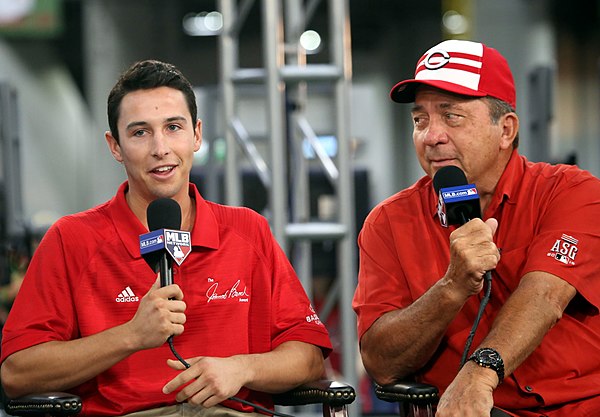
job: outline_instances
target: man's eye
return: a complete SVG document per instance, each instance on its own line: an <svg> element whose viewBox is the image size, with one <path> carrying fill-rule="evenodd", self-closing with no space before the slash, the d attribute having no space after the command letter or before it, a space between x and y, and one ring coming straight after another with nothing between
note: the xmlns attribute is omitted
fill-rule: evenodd
<svg viewBox="0 0 600 417"><path fill-rule="evenodd" d="M172 124L168 126L168 130L172 131L176 131L180 129L180 127L178 125Z"/></svg>
<svg viewBox="0 0 600 417"><path fill-rule="evenodd" d="M137 130L133 132L133 136L140 137L144 135L145 131L143 130Z"/></svg>

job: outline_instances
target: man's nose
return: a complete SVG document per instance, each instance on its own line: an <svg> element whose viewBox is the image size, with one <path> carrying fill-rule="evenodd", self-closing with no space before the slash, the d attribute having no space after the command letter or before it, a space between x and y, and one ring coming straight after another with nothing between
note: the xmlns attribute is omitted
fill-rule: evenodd
<svg viewBox="0 0 600 417"><path fill-rule="evenodd" d="M422 137L421 139L425 145L430 146L434 146L439 144L448 142L448 135L447 126L440 120L436 118L432 118L429 122L426 131L422 132Z"/></svg>
<svg viewBox="0 0 600 417"><path fill-rule="evenodd" d="M170 148L168 140L168 137L161 132L156 132L153 137L153 144L152 155L156 157L163 157L170 153Z"/></svg>

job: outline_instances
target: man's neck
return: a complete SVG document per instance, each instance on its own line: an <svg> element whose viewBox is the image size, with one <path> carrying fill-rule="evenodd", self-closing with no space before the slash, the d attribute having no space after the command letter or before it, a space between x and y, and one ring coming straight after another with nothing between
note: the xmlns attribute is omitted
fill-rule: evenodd
<svg viewBox="0 0 600 417"><path fill-rule="evenodd" d="M195 198L187 194L182 198L175 199L181 208L181 225L180 230L187 231L191 231L195 223L196 203ZM137 196L129 190L127 190L125 196L128 205L134 214L146 228L148 228L147 215L147 210L148 206L151 202Z"/></svg>

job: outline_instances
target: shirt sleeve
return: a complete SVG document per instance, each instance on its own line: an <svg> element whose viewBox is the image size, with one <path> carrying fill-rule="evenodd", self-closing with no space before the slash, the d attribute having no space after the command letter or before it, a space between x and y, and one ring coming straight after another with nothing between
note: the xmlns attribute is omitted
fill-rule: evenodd
<svg viewBox="0 0 600 417"><path fill-rule="evenodd" d="M397 254L394 240L387 217L383 209L379 208L368 217L363 226L358 239L360 263L359 267L358 282L353 301L353 307L357 315L358 334L359 340L377 319L387 312L408 306L412 301L407 285L398 285L406 280L405 274Z"/></svg>
<svg viewBox="0 0 600 417"><path fill-rule="evenodd" d="M53 226L45 235L37 249L28 268L21 287L3 329L2 348L2 361L8 356L17 351L45 342L57 340L68 340L73 338L76 331L73 324L74 306L68 282L69 267L58 227Z"/></svg>
<svg viewBox="0 0 600 417"><path fill-rule="evenodd" d="M590 175L583 178L576 177L563 182L553 190L552 196L544 202L540 202L544 208L540 215L539 228L529 249L523 274L533 271L543 271L556 275L573 285L581 296L597 309L600 307L600 278L598 266L598 255L600 251L600 181Z"/></svg>

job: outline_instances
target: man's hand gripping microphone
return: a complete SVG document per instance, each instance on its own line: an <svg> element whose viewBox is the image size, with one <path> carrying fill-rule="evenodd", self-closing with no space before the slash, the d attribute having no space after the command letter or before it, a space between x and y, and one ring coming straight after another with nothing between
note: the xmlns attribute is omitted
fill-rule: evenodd
<svg viewBox="0 0 600 417"><path fill-rule="evenodd" d="M433 180L434 189L438 195L438 213L442 226L447 227L450 225L462 225L475 218L481 218L481 212L479 196L475 184L469 184L463 171L459 168L455 166L444 166L435 175ZM492 276L490 271L485 271L483 278L486 285L485 294L480 303L480 307L465 345L461 360L460 367L464 365L467 359L470 347L484 310L489 300L491 293Z"/></svg>
<svg viewBox="0 0 600 417"><path fill-rule="evenodd" d="M173 260L180 266L191 250L191 242L190 233L178 230L181 226L181 209L178 203L174 200L166 198L159 198L150 203L147 209L147 220L150 232L140 235L140 251L143 257L154 272L159 272L161 288L173 284ZM167 340L172 351L176 358L187 367L191 366L175 351L172 334Z"/></svg>

